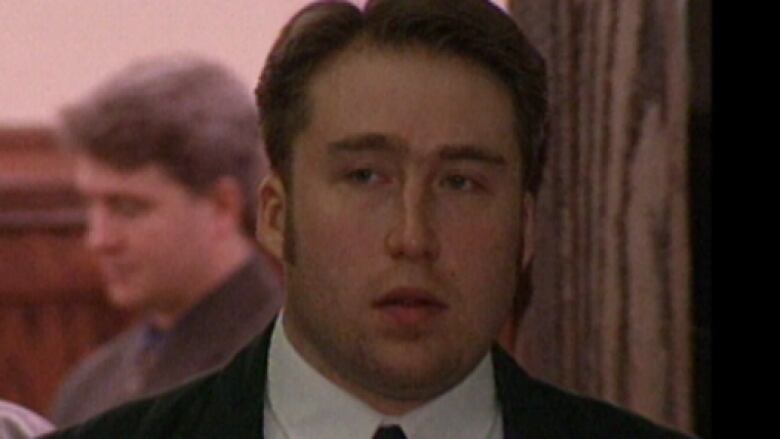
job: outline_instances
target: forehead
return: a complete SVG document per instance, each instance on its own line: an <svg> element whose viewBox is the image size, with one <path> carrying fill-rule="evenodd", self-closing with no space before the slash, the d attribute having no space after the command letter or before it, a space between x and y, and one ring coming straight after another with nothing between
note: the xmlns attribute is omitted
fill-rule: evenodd
<svg viewBox="0 0 780 439"><path fill-rule="evenodd" d="M93 194L123 192L138 192L159 193L171 189L184 190L183 186L175 180L158 164L147 164L135 169L125 170L119 169L85 154L77 154L75 158L75 182L78 189L87 194Z"/></svg>
<svg viewBox="0 0 780 439"><path fill-rule="evenodd" d="M416 47L398 48L378 47L364 44L352 46L336 56L313 77L308 90L310 114L309 126L302 134L302 144L368 133L389 135L400 139L419 152L428 152L440 145L453 144L476 145L506 155L510 161L519 161L512 102L510 92L502 82L484 67L459 57L432 53L428 50Z"/></svg>

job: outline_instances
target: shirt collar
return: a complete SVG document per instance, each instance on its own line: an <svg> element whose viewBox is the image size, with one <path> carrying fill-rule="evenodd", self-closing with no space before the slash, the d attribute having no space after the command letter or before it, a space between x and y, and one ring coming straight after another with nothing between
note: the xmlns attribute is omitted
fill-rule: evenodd
<svg viewBox="0 0 780 439"><path fill-rule="evenodd" d="M269 408L281 428L292 438L334 438L355 437L370 438L380 425L400 425L408 437L419 438L437 438L444 437L456 439L487 437L491 429L500 424L500 411L496 397L491 355L487 355L460 384L426 404L400 417L385 416L326 379L313 368L297 353L284 332L282 322L282 314L273 330L268 363L268 398Z"/></svg>

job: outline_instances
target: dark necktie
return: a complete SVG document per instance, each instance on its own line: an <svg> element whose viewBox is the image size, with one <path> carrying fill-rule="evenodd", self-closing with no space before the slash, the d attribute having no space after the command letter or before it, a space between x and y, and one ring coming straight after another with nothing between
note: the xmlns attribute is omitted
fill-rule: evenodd
<svg viewBox="0 0 780 439"><path fill-rule="evenodd" d="M380 427L376 432L373 437L373 439L407 439L407 438L402 429L397 425L389 426Z"/></svg>

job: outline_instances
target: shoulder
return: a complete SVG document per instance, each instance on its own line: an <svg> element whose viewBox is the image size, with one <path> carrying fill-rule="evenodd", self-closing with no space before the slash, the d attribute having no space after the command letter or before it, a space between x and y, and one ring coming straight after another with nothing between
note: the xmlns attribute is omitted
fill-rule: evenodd
<svg viewBox="0 0 780 439"><path fill-rule="evenodd" d="M113 370L118 363L120 362L128 347L137 341L141 330L138 324L127 329L105 343L101 345L77 364L69 375L67 381L78 381L86 377L99 376L99 372Z"/></svg>
<svg viewBox="0 0 780 439"><path fill-rule="evenodd" d="M196 416L210 399L214 379L214 375L210 375L158 396L148 398L128 403L104 413L84 423L65 430L60 431L45 437L58 438L92 438L115 437L140 438L154 438L173 437L172 432L175 427L190 423L192 419L187 418Z"/></svg>
<svg viewBox="0 0 780 439"><path fill-rule="evenodd" d="M530 429L542 437L579 438L604 438L627 437L638 439L683 439L687 436L609 403L570 392L531 377L504 352L494 352L494 357L499 397L504 408L505 423L512 430L522 431Z"/></svg>
<svg viewBox="0 0 780 439"><path fill-rule="evenodd" d="M643 417L607 402L571 393L539 381L534 384L539 388L539 394L544 396L547 400L551 411L560 410L569 421L568 426L571 432L589 438L629 437L639 439L663 438L674 439L682 439L688 437L680 433L655 423Z"/></svg>
<svg viewBox="0 0 780 439"><path fill-rule="evenodd" d="M266 372L267 353L270 330L257 338L243 350L225 367L208 375L156 396L125 404L72 428L53 433L49 438L80 439L114 437L148 439L178 437L245 437L247 432L262 432L262 414Z"/></svg>
<svg viewBox="0 0 780 439"><path fill-rule="evenodd" d="M139 332L138 326L134 326L98 347L95 351L77 363L67 374L60 385L54 397L51 411L56 419L61 417L72 410L77 401L88 396L96 389L103 388L103 383L113 383L116 373L121 370L121 365L130 345L136 340Z"/></svg>

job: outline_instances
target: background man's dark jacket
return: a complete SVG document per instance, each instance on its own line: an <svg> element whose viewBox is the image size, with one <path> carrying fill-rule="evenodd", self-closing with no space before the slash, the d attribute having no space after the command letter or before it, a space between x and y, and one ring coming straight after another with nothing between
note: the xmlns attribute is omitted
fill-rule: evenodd
<svg viewBox="0 0 780 439"><path fill-rule="evenodd" d="M45 438L142 438L146 439L195 438L263 438L263 410L271 327L266 332L257 338L222 370L159 397L128 404L70 430L51 434ZM504 437L526 439L601 438L618 439L682 438L686 436L655 425L644 419L605 403L574 395L531 378L504 352L495 347L493 354L497 389L503 416Z"/></svg>
<svg viewBox="0 0 780 439"><path fill-rule="evenodd" d="M253 257L192 309L153 349L144 349L148 328L146 323L137 324L102 346L94 353L81 362L62 384L52 406L51 419L57 426L67 426L82 422L98 414L127 402L155 395L180 386L193 379L217 370L229 362L236 353L249 343L269 324L278 311L283 300L283 293L277 277L258 254Z"/></svg>

